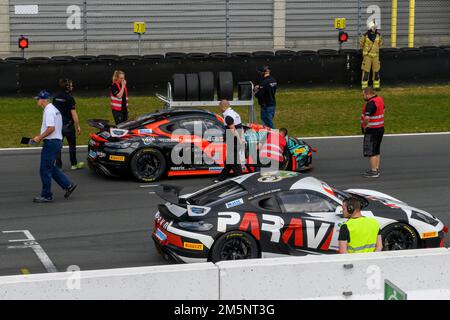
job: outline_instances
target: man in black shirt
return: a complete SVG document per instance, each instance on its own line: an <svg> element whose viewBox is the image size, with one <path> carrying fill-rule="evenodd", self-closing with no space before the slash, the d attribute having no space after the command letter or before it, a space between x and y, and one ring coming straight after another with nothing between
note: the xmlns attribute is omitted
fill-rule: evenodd
<svg viewBox="0 0 450 320"><path fill-rule="evenodd" d="M226 143L226 154L224 167L218 177L214 182L219 182L226 179L232 170L235 177L236 176L242 175L242 159L243 133L240 115L231 108L229 102L226 100L222 100L219 105L220 110L222 113L224 118L225 124L224 142Z"/></svg>
<svg viewBox="0 0 450 320"><path fill-rule="evenodd" d="M62 130L63 138L65 137L69 145L69 149L71 165L71 169L74 170L80 169L84 167L84 162L78 162L76 156L76 134L80 135L81 131L79 120L76 109L76 102L72 95L73 83L71 79L62 79L58 82L61 88L61 92L54 97L53 104L60 112L62 116L63 126ZM56 159L56 164L60 169L62 166L61 153L59 153Z"/></svg>
<svg viewBox="0 0 450 320"><path fill-rule="evenodd" d="M275 115L276 104L276 100L275 96L277 88L277 83L274 77L271 76L271 72L269 66L263 66L258 69L258 72L262 79L259 85L255 86L255 95L261 108L261 119L263 124L268 127L274 128L273 119Z"/></svg>
<svg viewBox="0 0 450 320"><path fill-rule="evenodd" d="M378 178L380 175L380 148L384 133L384 113L385 107L383 99L375 94L374 90L370 87L363 90L363 94L365 102L360 119L362 131L364 135L363 150L364 157L369 157L370 170L366 171L362 176L369 178Z"/></svg>

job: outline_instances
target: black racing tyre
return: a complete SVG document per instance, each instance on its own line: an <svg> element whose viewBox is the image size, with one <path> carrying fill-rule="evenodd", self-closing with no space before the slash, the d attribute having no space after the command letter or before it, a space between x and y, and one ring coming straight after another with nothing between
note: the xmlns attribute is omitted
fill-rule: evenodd
<svg viewBox="0 0 450 320"><path fill-rule="evenodd" d="M201 101L213 101L214 99L214 76L213 72L200 72L198 73L199 81L199 97Z"/></svg>
<svg viewBox="0 0 450 320"><path fill-rule="evenodd" d="M210 261L215 263L220 261L229 260L256 259L255 258L260 258L260 254L257 242L253 237L246 233L241 231L232 231L222 235L214 244L211 250L210 257Z"/></svg>
<svg viewBox="0 0 450 320"><path fill-rule="evenodd" d="M270 51L256 51L252 53L253 58L254 57L265 58L269 58L274 56L274 52Z"/></svg>
<svg viewBox="0 0 450 320"><path fill-rule="evenodd" d="M8 63L15 64L23 64L27 62L27 59L20 57L6 57L4 61Z"/></svg>
<svg viewBox="0 0 450 320"><path fill-rule="evenodd" d="M244 82L238 82L237 87L238 85L238 99L241 100L251 100L253 95L252 87L252 83L250 81L246 81Z"/></svg>
<svg viewBox="0 0 450 320"><path fill-rule="evenodd" d="M135 153L130 162L130 169L131 173L136 180L143 182L148 182L155 181L159 179L165 174L166 170L167 163L165 157L159 150L151 148L148 148L139 150Z"/></svg>
<svg viewBox="0 0 450 320"><path fill-rule="evenodd" d="M27 62L30 64L46 64L50 62L51 61L50 58L46 57L32 57L27 60Z"/></svg>
<svg viewBox="0 0 450 320"><path fill-rule="evenodd" d="M172 77L172 96L174 101L186 101L186 78L185 74L174 74Z"/></svg>
<svg viewBox="0 0 450 320"><path fill-rule="evenodd" d="M218 77L218 83L217 87L218 99L220 100L225 99L229 100L233 100L234 89L233 82L233 77L232 72L226 71L228 72L219 72Z"/></svg>
<svg viewBox="0 0 450 320"><path fill-rule="evenodd" d="M291 171L292 169L292 156L288 148L285 148L283 152L283 157L284 159L282 163L280 163L280 170L286 170Z"/></svg>
<svg viewBox="0 0 450 320"><path fill-rule="evenodd" d="M70 63L74 61L74 57L72 56L53 56L52 58L51 56L51 61L55 63Z"/></svg>
<svg viewBox="0 0 450 320"><path fill-rule="evenodd" d="M420 247L419 242L418 236L416 232L411 226L404 223L394 223L382 229L381 233L383 245L383 251L403 250L410 249L416 249Z"/></svg>
<svg viewBox="0 0 450 320"><path fill-rule="evenodd" d="M168 52L165 54L165 58L169 60L182 60L186 58L186 53L182 52Z"/></svg>
<svg viewBox="0 0 450 320"><path fill-rule="evenodd" d="M198 101L199 99L199 78L197 73L194 73L190 74L186 74L186 95L187 101Z"/></svg>

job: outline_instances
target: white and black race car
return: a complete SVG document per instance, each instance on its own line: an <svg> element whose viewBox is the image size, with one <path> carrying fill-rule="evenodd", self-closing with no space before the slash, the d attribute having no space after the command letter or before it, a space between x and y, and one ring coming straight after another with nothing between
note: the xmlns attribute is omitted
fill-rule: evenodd
<svg viewBox="0 0 450 320"><path fill-rule="evenodd" d="M336 253L338 249L338 236L341 224L346 221L342 213L342 201L351 196L358 198L362 205L362 214L377 219L380 224L384 250L394 250L439 247L444 245L444 235L448 230L440 220L425 211L414 208L401 201L390 196L373 190L355 189L340 191L313 177L306 177L295 172L278 171L249 174L224 181L193 193L181 196L179 188L165 185L157 189L157 194L168 202L160 205L155 217L155 226L152 237L158 250L166 258L171 258L179 262L196 262L244 259L283 255L298 255L328 253Z"/></svg>

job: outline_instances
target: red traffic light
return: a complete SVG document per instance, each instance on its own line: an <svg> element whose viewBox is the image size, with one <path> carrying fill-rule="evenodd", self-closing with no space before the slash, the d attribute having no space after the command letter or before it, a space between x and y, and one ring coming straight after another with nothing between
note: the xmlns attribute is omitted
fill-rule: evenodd
<svg viewBox="0 0 450 320"><path fill-rule="evenodd" d="M344 42L347 42L349 37L347 33L343 31L341 31L340 30L338 39L340 43Z"/></svg>
<svg viewBox="0 0 450 320"><path fill-rule="evenodd" d="M28 48L29 44L29 40L23 36L21 36L18 41L18 45L20 49L24 49Z"/></svg>

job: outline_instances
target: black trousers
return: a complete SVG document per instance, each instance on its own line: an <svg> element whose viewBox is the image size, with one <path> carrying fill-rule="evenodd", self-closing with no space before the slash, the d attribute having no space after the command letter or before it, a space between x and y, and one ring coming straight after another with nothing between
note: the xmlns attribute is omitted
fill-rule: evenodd
<svg viewBox="0 0 450 320"><path fill-rule="evenodd" d="M75 165L79 162L77 162L76 153L76 134L74 125L72 124L73 125L64 126L62 131L63 139L66 138L69 146L69 150L70 158L71 165ZM60 168L62 167L61 151L57 154L56 161L56 166Z"/></svg>
<svg viewBox="0 0 450 320"><path fill-rule="evenodd" d="M116 125L126 121L128 120L128 112L126 111L120 111L112 110L112 112L115 122Z"/></svg>
<svg viewBox="0 0 450 320"><path fill-rule="evenodd" d="M229 142L227 140L226 145L226 150L227 158L223 169L219 175L218 180L222 181L226 179L227 179L230 174L231 170L233 171L233 175L235 176L239 176L243 174L242 169L242 165L239 160L239 155L240 149L236 138L233 138L233 140ZM226 163L229 162L228 156L232 157L232 163Z"/></svg>

